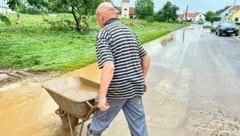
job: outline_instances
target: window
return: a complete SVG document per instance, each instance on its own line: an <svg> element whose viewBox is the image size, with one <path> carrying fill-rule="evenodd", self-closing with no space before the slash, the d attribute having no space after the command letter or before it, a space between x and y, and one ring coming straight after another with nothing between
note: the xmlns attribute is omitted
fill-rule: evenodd
<svg viewBox="0 0 240 136"><path fill-rule="evenodd" d="M239 20L239 18L235 18L235 22L238 22Z"/></svg>

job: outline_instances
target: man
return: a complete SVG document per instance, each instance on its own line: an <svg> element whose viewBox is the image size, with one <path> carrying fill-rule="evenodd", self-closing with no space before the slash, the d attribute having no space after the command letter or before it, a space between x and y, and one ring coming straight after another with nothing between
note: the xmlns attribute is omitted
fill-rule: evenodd
<svg viewBox="0 0 240 136"><path fill-rule="evenodd" d="M129 126L130 132L132 136L146 136L148 135L146 123L145 119L145 115L142 102L142 95L144 94L145 88L144 80L147 74L150 62L150 59L143 47L139 43L135 35L129 28L124 25L118 20L116 15L115 10L112 4L107 2L102 2L98 7L96 11L96 15L98 24L102 28L98 35L96 39L96 52L98 61L98 65L101 70L102 68L101 76L100 87L98 95L96 99L99 109L94 114L92 121L92 123L88 125L88 136L100 136L102 132L106 129L119 112L122 109L127 120Z"/></svg>

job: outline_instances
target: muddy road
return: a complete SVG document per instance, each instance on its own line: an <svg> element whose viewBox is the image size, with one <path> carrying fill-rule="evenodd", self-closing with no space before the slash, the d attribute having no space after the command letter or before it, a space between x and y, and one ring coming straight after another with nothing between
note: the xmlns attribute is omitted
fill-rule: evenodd
<svg viewBox="0 0 240 136"><path fill-rule="evenodd" d="M145 48L151 56L151 66L147 79L148 91L144 96L144 100L149 136L240 136L240 40L230 37L219 37L213 34L197 25L193 25L187 28L182 29L168 35L168 39L174 39L165 45L161 45L163 38L158 39L145 44ZM58 107L45 90L41 88L41 83L26 81L28 82L19 82L0 88L0 136L15 136L19 135L26 136L69 136L69 131L61 128L61 120L54 112ZM121 112L110 126L104 133L103 136L130 136L124 116ZM62 78L72 76L81 76L99 82L100 73L95 63L84 68L69 73L56 78ZM83 135L87 132L84 126ZM74 133L79 133L77 129Z"/></svg>

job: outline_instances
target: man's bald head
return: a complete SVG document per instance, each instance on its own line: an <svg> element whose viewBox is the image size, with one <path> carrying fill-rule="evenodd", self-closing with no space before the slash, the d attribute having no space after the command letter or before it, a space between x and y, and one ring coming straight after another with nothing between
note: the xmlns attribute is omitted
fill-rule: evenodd
<svg viewBox="0 0 240 136"><path fill-rule="evenodd" d="M117 14L115 12L114 6L110 3L108 2L104 2L100 4L99 5L97 8L96 13L105 13L103 12L109 13L109 12L113 14Z"/></svg>
<svg viewBox="0 0 240 136"><path fill-rule="evenodd" d="M110 19L112 18L116 18L117 17L116 14L114 6L110 3L108 2L104 2L100 4L99 5L96 10L96 14L98 21L98 23L102 28L106 22Z"/></svg>

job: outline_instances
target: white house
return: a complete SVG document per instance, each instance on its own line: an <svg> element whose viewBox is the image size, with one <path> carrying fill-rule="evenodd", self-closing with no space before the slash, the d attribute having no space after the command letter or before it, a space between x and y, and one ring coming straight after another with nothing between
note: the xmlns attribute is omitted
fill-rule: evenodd
<svg viewBox="0 0 240 136"><path fill-rule="evenodd" d="M135 7L130 7L130 0L122 0L122 2L121 7L115 7L118 9L116 10L121 12L117 12L120 16L120 17L125 18L135 18L136 14L135 16Z"/></svg>
<svg viewBox="0 0 240 136"><path fill-rule="evenodd" d="M193 12L195 13L186 13L178 15L180 20L189 20L195 22L204 22L205 20L205 15L201 13L197 12Z"/></svg>
<svg viewBox="0 0 240 136"><path fill-rule="evenodd" d="M202 13L197 13L194 19L195 22L204 22L205 20L205 15Z"/></svg>
<svg viewBox="0 0 240 136"><path fill-rule="evenodd" d="M122 3L121 14L123 18L129 18L129 10L130 4L129 0L122 0Z"/></svg>
<svg viewBox="0 0 240 136"><path fill-rule="evenodd" d="M221 21L226 21L227 20L226 16L227 17L232 7L233 6L226 6L225 8L221 9L218 11L217 12L217 16L218 14L220 18L221 16Z"/></svg>

